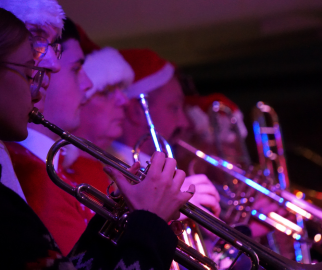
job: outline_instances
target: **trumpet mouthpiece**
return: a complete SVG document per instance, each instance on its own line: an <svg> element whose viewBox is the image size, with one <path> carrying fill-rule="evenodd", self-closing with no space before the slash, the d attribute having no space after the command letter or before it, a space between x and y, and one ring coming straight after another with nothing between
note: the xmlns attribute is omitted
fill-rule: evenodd
<svg viewBox="0 0 322 270"><path fill-rule="evenodd" d="M30 113L29 116L29 123L31 123L40 124L44 118L44 116L39 112L38 108L34 107Z"/></svg>

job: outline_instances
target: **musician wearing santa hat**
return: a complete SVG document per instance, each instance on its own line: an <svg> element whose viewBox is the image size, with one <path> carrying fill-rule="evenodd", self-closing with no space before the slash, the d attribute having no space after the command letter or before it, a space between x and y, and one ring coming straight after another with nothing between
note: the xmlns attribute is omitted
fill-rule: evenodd
<svg viewBox="0 0 322 270"><path fill-rule="evenodd" d="M87 56L83 67L93 84L92 88L85 93L89 100L81 109L80 125L74 134L90 141L102 149L107 149L115 139L122 135L122 126L125 117L124 112L124 108L128 101L127 97L124 94L124 89L130 85L134 78L134 73L129 65L123 58L121 54L115 48L107 47L100 50L96 50ZM72 178L75 183L88 183L105 193L110 183L108 176L103 171L103 164L91 156L73 146L68 146L64 157L63 166L69 178Z"/></svg>
<svg viewBox="0 0 322 270"><path fill-rule="evenodd" d="M157 132L161 134L164 138L172 144L176 142L178 135L186 129L189 125L187 118L183 109L184 103L184 96L179 82L175 75L175 67L169 62L159 56L154 52L148 49L133 49L129 50L119 50L124 58L130 65L134 71L135 75L133 84L126 88L125 92L130 99L125 110L125 117L123 134L117 142L113 142L109 150L118 157L126 162L131 164L133 161L132 150L140 138L150 132L146 121L145 114L138 99L141 93L146 94L150 112L153 123ZM220 211L219 202L219 196L217 191L205 175L194 175L186 178L183 187L185 189L184 185L194 184L196 187L196 192L191 201L193 203L199 207L205 206L218 216ZM154 150L154 148L146 145L141 149L140 160L147 160Z"/></svg>

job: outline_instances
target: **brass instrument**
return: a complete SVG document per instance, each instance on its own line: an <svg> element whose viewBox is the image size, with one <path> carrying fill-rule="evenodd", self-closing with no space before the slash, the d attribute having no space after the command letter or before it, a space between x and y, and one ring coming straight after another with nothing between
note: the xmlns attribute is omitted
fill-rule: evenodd
<svg viewBox="0 0 322 270"><path fill-rule="evenodd" d="M218 101L214 101L208 110L209 119L213 130L212 134L215 138L216 149L220 157L209 156L200 151L181 140L177 143L183 148L195 154L200 158L217 167L216 158L222 161L224 166L218 168L221 169L228 165L228 168L243 176L244 178L253 179L251 183L256 184L259 189L262 185L264 189L267 185L272 186L272 180L262 173L263 170L253 169L253 166L250 166L250 160L246 146L240 133L237 124L237 120L230 108L222 102ZM218 190L223 194L221 202L225 211L222 211L222 218L230 224L247 224L251 216L263 223L288 235L293 235L293 237L303 237L304 231L296 224L283 218L276 213L271 213L267 216L258 211L252 210L252 205L260 193L255 191L254 185L248 185L243 181L238 181L236 175L226 174L226 183ZM230 130L236 135L235 146L239 149L238 154L242 155L237 157L238 166L234 165L230 162L224 160L225 155L219 137L220 128L219 125L219 113L224 114L228 118ZM240 168L240 164L244 168L248 168L246 172ZM280 186L273 186L274 189Z"/></svg>
<svg viewBox="0 0 322 270"><path fill-rule="evenodd" d="M260 166L266 177L278 181L276 185L276 189L286 190L290 191L290 185L284 152L283 143L278 116L274 109L270 106L261 101L256 104L253 110L253 128L258 154ZM300 242L295 240L294 244L295 254L295 259L300 262L310 263L311 259L308 244L304 242ZM308 234L305 228L301 215L296 214L297 224L302 230L306 238Z"/></svg>
<svg viewBox="0 0 322 270"><path fill-rule="evenodd" d="M121 172L131 181L137 183L143 180L145 173L140 171L139 175L132 175L127 169L129 166L98 148L90 142L72 135L44 119L43 115L35 108L30 116L30 121L36 124L41 124L62 138L53 145L48 154L46 163L48 175L54 183L73 196L86 206L111 222L110 230L105 230L105 236L115 241L122 231L122 226L123 222L126 218L126 207L123 203L119 203L92 187L86 184L81 184L76 187L70 186L57 176L53 164L53 158L60 148L68 144L72 144L96 158L105 164L107 164L117 169ZM258 269L259 264L266 269L283 270L287 269L308 270L314 270L321 269L321 264L313 265L303 265L287 259L262 246L253 240L225 224L225 223L203 211L190 203L186 203L179 211L187 216L240 250L240 254L245 252L252 262L251 270ZM189 269L206 269L195 260L190 258L197 251L187 248L180 240L175 255L175 259L181 264ZM196 253L198 260L201 259L201 263L205 264L213 269L216 269L214 262Z"/></svg>
<svg viewBox="0 0 322 270"><path fill-rule="evenodd" d="M140 104L144 112L148 128L150 132L140 138L132 150L133 158L135 162L139 161L139 156L142 145L150 138L152 138L153 143L155 150L161 152L161 151L165 153L167 157L173 158L173 153L171 147L164 137L157 133L150 114L148 102L146 94L141 93L139 97ZM178 235L179 240L181 240L188 246L196 250L204 256L208 257L208 253L204 243L202 235L201 236L199 225L195 223L191 220L187 219L182 222L183 229L182 234ZM176 270L180 269L179 265L173 261L170 270Z"/></svg>
<svg viewBox="0 0 322 270"><path fill-rule="evenodd" d="M223 148L223 144L220 134L221 130L219 118L220 114L224 114L229 120L229 128L236 136L233 146L238 149L237 154L233 157L238 164L238 167L247 169L247 177L251 177L256 178L256 182L265 181L260 173L252 166L247 148L238 126L238 120L234 115L232 109L221 101L213 101L208 110L208 114L212 131L211 135L215 138L214 143L219 157L226 160L233 158L227 156ZM222 203L224 211L221 212L221 215L224 220L230 224L247 224L251 216L251 212L250 210L252 205L258 196L249 186L241 182L240 183L233 177L225 173L226 181L222 189Z"/></svg>
<svg viewBox="0 0 322 270"><path fill-rule="evenodd" d="M182 147L191 152L208 163L214 166L235 177L235 178L248 185L270 198L291 211L301 215L305 219L314 221L318 223L322 223L322 210L308 202L297 198L296 196L289 192L285 190L277 190L274 192L260 185L254 181L250 179L245 176L245 172L238 167L218 157L210 156L181 140L177 143Z"/></svg>
<svg viewBox="0 0 322 270"><path fill-rule="evenodd" d="M136 175L133 174L128 171L129 165L120 160L96 146L89 141L75 136L63 130L44 119L43 115L39 113L37 108L34 108L30 115L30 121L36 124L41 124L49 129L63 139L56 141L48 153L46 165L48 175L53 182L59 187L74 197L83 204L106 219L107 221L101 229L99 233L101 236L117 244L118 240L122 235L124 225L129 211L124 201L120 196L116 197L108 196L87 184L81 184L74 187L68 184L58 177L53 164L53 159L60 149L66 145L71 144L91 155L106 165L108 165L120 171L128 180L134 184L140 183L145 177L148 171L149 165L143 170L139 170ZM199 253L194 249L188 246L183 242L179 240L174 259L186 268L202 270L208 269L217 270L216 264L213 261ZM192 213L191 206L187 205L183 210L191 215L197 215L197 213ZM258 265L258 260L254 263Z"/></svg>
<svg viewBox="0 0 322 270"><path fill-rule="evenodd" d="M265 215L258 210L253 210L253 205L261 194L251 187L228 174L223 174L225 181L222 185L217 188L221 195L221 203L222 209L221 214L221 218L232 226L242 227L247 233L250 229L246 228L251 217L256 219L267 226L275 229L267 235L267 243L270 248L276 252L280 253L274 236L276 231L281 231L286 235L295 236L300 235L302 244L304 247L303 239L307 238L306 232L297 224L292 222L273 212ZM230 106L223 102L214 100L208 108L208 115L210 127L209 129L211 136L215 139L211 142L215 147L215 153L220 158L236 164L245 171L239 170L243 175L264 187L273 186L272 177L268 177L263 174L264 166L252 166L243 136L241 135L238 123L240 119L234 114ZM227 265L229 259L234 257L231 250L225 251L225 243L219 240L214 249L214 256L221 258L216 261L220 266L223 259L223 265ZM295 257L300 259L299 250L295 248ZM235 137L229 137L227 132L232 132ZM225 122L220 121L222 116L225 118ZM260 123L264 122L261 116ZM226 136L220 135L222 131ZM303 261L308 264L311 261ZM279 140L276 144L280 144ZM257 146L261 149L263 147Z"/></svg>
<svg viewBox="0 0 322 270"><path fill-rule="evenodd" d="M208 111L208 114L210 119L210 123L215 131L211 133L215 138L214 142L216 146L218 152L218 156L224 159L228 159L227 158L222 148L221 141L219 137L220 126L218 117L220 112L224 113L229 119L232 131L236 134L237 138L236 139L238 143L237 147L240 148L239 151L241 154L238 161L239 164L244 165L241 167L250 167L251 163L248 151L238 127L238 121L233 114L232 110L221 101L214 101Z"/></svg>
<svg viewBox="0 0 322 270"><path fill-rule="evenodd" d="M279 183L277 187L284 190L289 189L290 185L286 164L284 153L283 144L279 124L278 117L274 109L270 106L262 102L258 102L256 106L253 111L253 127L258 154L259 158L259 162L261 166L265 176L273 179L277 179Z"/></svg>

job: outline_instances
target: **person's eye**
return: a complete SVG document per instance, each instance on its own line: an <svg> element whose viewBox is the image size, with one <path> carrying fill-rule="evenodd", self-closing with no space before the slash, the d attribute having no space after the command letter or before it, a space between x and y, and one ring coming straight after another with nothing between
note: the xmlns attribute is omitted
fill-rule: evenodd
<svg viewBox="0 0 322 270"><path fill-rule="evenodd" d="M29 83L32 83L33 82L33 78L31 76L27 75L26 76L26 77Z"/></svg>
<svg viewBox="0 0 322 270"><path fill-rule="evenodd" d="M82 66L81 65L77 65L72 68L73 72L77 73L75 74L79 73L82 68Z"/></svg>
<svg viewBox="0 0 322 270"><path fill-rule="evenodd" d="M32 82L33 80L32 70L27 68L25 70L26 77L29 82Z"/></svg>

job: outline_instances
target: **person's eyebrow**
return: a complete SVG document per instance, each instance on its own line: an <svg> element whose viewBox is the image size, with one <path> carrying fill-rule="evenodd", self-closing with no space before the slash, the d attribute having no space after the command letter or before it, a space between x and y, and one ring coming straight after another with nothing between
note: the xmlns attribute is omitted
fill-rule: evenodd
<svg viewBox="0 0 322 270"><path fill-rule="evenodd" d="M85 61L85 60L86 59L83 58L79 59L75 61L74 60L74 64L78 64L83 65Z"/></svg>
<svg viewBox="0 0 322 270"><path fill-rule="evenodd" d="M57 43L61 44L61 39L59 35L58 34L54 36L51 42L52 43Z"/></svg>
<svg viewBox="0 0 322 270"><path fill-rule="evenodd" d="M33 34L39 35L39 34L46 37L47 39L48 37L48 33L42 29L40 28L31 28L29 31Z"/></svg>

